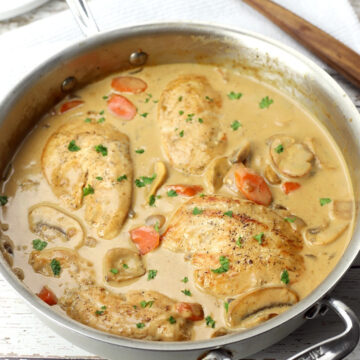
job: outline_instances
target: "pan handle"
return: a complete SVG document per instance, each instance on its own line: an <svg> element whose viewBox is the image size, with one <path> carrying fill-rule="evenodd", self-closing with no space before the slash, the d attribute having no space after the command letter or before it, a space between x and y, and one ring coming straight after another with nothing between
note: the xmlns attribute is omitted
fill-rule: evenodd
<svg viewBox="0 0 360 360"><path fill-rule="evenodd" d="M332 309L341 319L345 325L345 329L342 333L308 348L294 356L287 360L314 360L318 359L325 360L336 360L345 359L343 358L354 350L359 340L359 320L353 311L345 304L339 300L332 298L324 298L319 304L320 313L322 314L326 313L320 309L328 308Z"/></svg>
<svg viewBox="0 0 360 360"><path fill-rule="evenodd" d="M81 30L85 36L89 37L98 33L99 29L92 15L89 7L86 0L66 0L67 3L73 15Z"/></svg>
<svg viewBox="0 0 360 360"><path fill-rule="evenodd" d="M317 303L316 310L309 318L314 318L319 314L324 315L329 308L335 311L345 325L345 329L342 333L306 349L300 353L286 360L340 360L353 351L359 340L359 321L356 315L349 307L339 300L332 298L326 298ZM202 360L233 360L232 355L223 349L217 349L209 352Z"/></svg>

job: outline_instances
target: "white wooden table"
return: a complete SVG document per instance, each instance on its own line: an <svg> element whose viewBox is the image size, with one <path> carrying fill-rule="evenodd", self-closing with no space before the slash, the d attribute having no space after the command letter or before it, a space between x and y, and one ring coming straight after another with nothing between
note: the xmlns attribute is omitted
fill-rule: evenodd
<svg viewBox="0 0 360 360"><path fill-rule="evenodd" d="M58 336L49 329L33 315L29 308L11 287L0 277L0 360L9 359L57 359L61 358L68 359L97 359L97 358ZM284 360L301 350L321 340L334 335L342 330L342 325L335 314L329 313L324 317L309 321L296 331L279 343L245 360ZM334 290L332 295L343 301L353 309L360 318L360 254L354 264ZM51 0L51 2L28 14L8 21L0 22L0 34L25 24L65 9L67 5L61 0ZM350 96L360 111L360 90L355 88L334 71L329 74L337 80ZM353 353L345 359L349 360L360 360L360 343ZM350 0L359 17L360 17L360 0Z"/></svg>

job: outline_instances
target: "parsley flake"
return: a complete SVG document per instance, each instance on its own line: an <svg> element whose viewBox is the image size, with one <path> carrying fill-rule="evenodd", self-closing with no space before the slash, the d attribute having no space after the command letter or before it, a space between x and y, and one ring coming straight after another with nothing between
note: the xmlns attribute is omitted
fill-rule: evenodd
<svg viewBox="0 0 360 360"><path fill-rule="evenodd" d="M205 196L205 194L204 193L200 193L199 196L200 198L204 198Z"/></svg>
<svg viewBox="0 0 360 360"><path fill-rule="evenodd" d="M68 150L72 152L76 152L80 150L80 147L76 145L76 144L75 140L71 140L68 146Z"/></svg>
<svg viewBox="0 0 360 360"><path fill-rule="evenodd" d="M191 113L193 114L188 114L186 120L186 122L191 122L192 121L195 114Z"/></svg>
<svg viewBox="0 0 360 360"><path fill-rule="evenodd" d="M167 196L170 197L174 197L178 196L177 192L173 189L167 191Z"/></svg>
<svg viewBox="0 0 360 360"><path fill-rule="evenodd" d="M183 98L183 96L179 96L178 99L179 102L181 102Z"/></svg>
<svg viewBox="0 0 360 360"><path fill-rule="evenodd" d="M189 281L188 277L184 277L181 281L181 282L186 283Z"/></svg>
<svg viewBox="0 0 360 360"><path fill-rule="evenodd" d="M101 144L98 145L97 146L96 144L95 149L97 153L101 153L104 157L108 155L108 149L104 146Z"/></svg>
<svg viewBox="0 0 360 360"><path fill-rule="evenodd" d="M61 266L59 261L55 259L52 259L50 263L50 266L52 271L54 275L54 276L58 276L59 275L61 270Z"/></svg>
<svg viewBox="0 0 360 360"><path fill-rule="evenodd" d="M137 323L136 326L138 329L141 329L145 327L145 324L143 323Z"/></svg>
<svg viewBox="0 0 360 360"><path fill-rule="evenodd" d="M281 274L281 279L280 277L281 282L285 283L283 284L288 284L290 282L289 275L287 270L283 270Z"/></svg>
<svg viewBox="0 0 360 360"><path fill-rule="evenodd" d="M332 200L329 198L320 198L319 201L321 206L323 206L330 203Z"/></svg>
<svg viewBox="0 0 360 360"><path fill-rule="evenodd" d="M171 324L175 324L176 323L176 319L172 316L170 316L168 320L170 323Z"/></svg>
<svg viewBox="0 0 360 360"><path fill-rule="evenodd" d="M87 118L83 121L86 123L91 123L91 118Z"/></svg>
<svg viewBox="0 0 360 360"><path fill-rule="evenodd" d="M184 136L184 130L182 130L179 132L179 136L182 137Z"/></svg>
<svg viewBox="0 0 360 360"><path fill-rule="evenodd" d="M105 118L104 117L100 117L102 118L99 118L97 122L100 123L101 123L105 122Z"/></svg>
<svg viewBox="0 0 360 360"><path fill-rule="evenodd" d="M32 241L33 247L36 251L37 250L41 251L42 250L47 246L47 242L45 241L40 240L42 239L35 239Z"/></svg>
<svg viewBox="0 0 360 360"><path fill-rule="evenodd" d="M181 109L179 112L179 115L183 115L184 113L183 109L182 111Z"/></svg>
<svg viewBox="0 0 360 360"><path fill-rule="evenodd" d="M202 118L198 118L198 122L201 123L203 123L204 122Z"/></svg>
<svg viewBox="0 0 360 360"><path fill-rule="evenodd" d="M155 206L155 204L156 198L154 194L152 194L149 198L149 202L148 202L150 206Z"/></svg>
<svg viewBox="0 0 360 360"><path fill-rule="evenodd" d="M105 311L103 310L96 310L95 313L98 317L99 316L103 315Z"/></svg>
<svg viewBox="0 0 360 360"><path fill-rule="evenodd" d="M125 262L122 266L124 269L128 269L129 267Z"/></svg>
<svg viewBox="0 0 360 360"><path fill-rule="evenodd" d="M158 175L154 174L150 177L141 176L138 180L137 178L135 181L135 185L138 187L145 187L147 185L151 184L156 177Z"/></svg>
<svg viewBox="0 0 360 360"><path fill-rule="evenodd" d="M242 128L242 124L237 120L234 120L230 126L233 130L233 131L237 131L241 126Z"/></svg>
<svg viewBox="0 0 360 360"><path fill-rule="evenodd" d="M185 296L192 296L192 294L190 290L186 289L181 291Z"/></svg>
<svg viewBox="0 0 360 360"><path fill-rule="evenodd" d="M240 248L242 248L243 244L242 242L242 238L240 235L236 242L236 245Z"/></svg>
<svg viewBox="0 0 360 360"><path fill-rule="evenodd" d="M260 101L259 106L261 109L268 108L269 108L270 105L274 103L274 100L269 98L267 95L266 97L262 98L261 103Z"/></svg>
<svg viewBox="0 0 360 360"><path fill-rule="evenodd" d="M213 328L215 328L216 321L213 320L211 316L208 316L205 318L206 326Z"/></svg>
<svg viewBox="0 0 360 360"><path fill-rule="evenodd" d="M257 240L260 245L261 245L263 241L264 233L262 232L252 237L256 240Z"/></svg>
<svg viewBox="0 0 360 360"><path fill-rule="evenodd" d="M88 186L83 188L83 197L88 196L86 195L94 194L94 188L89 184Z"/></svg>
<svg viewBox="0 0 360 360"><path fill-rule="evenodd" d="M228 313L229 303L228 302L224 302L224 304L225 312Z"/></svg>
<svg viewBox="0 0 360 360"><path fill-rule="evenodd" d="M142 154L146 151L143 149L138 149L134 151L139 154Z"/></svg>
<svg viewBox="0 0 360 360"><path fill-rule="evenodd" d="M240 93L234 93L236 92L232 91L227 95L230 100L237 100L241 98L242 97L242 93L238 92Z"/></svg>
<svg viewBox="0 0 360 360"><path fill-rule="evenodd" d="M156 270L149 270L148 273L148 278L146 279L150 280L154 279L157 275L158 271Z"/></svg>
<svg viewBox="0 0 360 360"><path fill-rule="evenodd" d="M284 220L290 223L294 223L296 219L291 217L285 217Z"/></svg>
<svg viewBox="0 0 360 360"><path fill-rule="evenodd" d="M120 176L117 178L118 183L119 182L122 182L123 180L127 180L127 175L125 174Z"/></svg>
<svg viewBox="0 0 360 360"><path fill-rule="evenodd" d="M108 98L108 96L104 95L102 98L102 99L107 100Z"/></svg>
<svg viewBox="0 0 360 360"><path fill-rule="evenodd" d="M224 212L223 216L224 214L224 216L233 217L233 211L226 211L228 212Z"/></svg>
<svg viewBox="0 0 360 360"><path fill-rule="evenodd" d="M284 151L284 148L282 144L280 144L276 147L274 148L276 149L274 149L276 153L280 154L281 153Z"/></svg>
<svg viewBox="0 0 360 360"><path fill-rule="evenodd" d="M214 100L208 96L205 96L205 99L210 102L213 102Z"/></svg>
<svg viewBox="0 0 360 360"><path fill-rule="evenodd" d="M101 115L103 115L105 111L103 110L102 110L98 113Z"/></svg>
<svg viewBox="0 0 360 360"><path fill-rule="evenodd" d="M8 201L8 197L4 195L1 195L0 198L0 204L1 206L5 206L6 205Z"/></svg>
<svg viewBox="0 0 360 360"><path fill-rule="evenodd" d="M100 181L103 180L103 177L99 176L97 176L96 179Z"/></svg>
<svg viewBox="0 0 360 360"><path fill-rule="evenodd" d="M219 260L220 264L220 267L215 269L211 269L212 272L218 274L226 272L229 270L229 259L224 256L220 256Z"/></svg>
<svg viewBox="0 0 360 360"><path fill-rule="evenodd" d="M155 231L159 233L159 222L156 222L154 226Z"/></svg>
<svg viewBox="0 0 360 360"><path fill-rule="evenodd" d="M203 210L199 209L198 207L194 207L193 212L192 210L193 215L199 215L203 213Z"/></svg>
<svg viewBox="0 0 360 360"><path fill-rule="evenodd" d="M113 269L110 269L110 272L114 274L118 274L119 272L119 270L115 268L111 268Z"/></svg>
<svg viewBox="0 0 360 360"><path fill-rule="evenodd" d="M140 302L140 306L143 308L149 307L150 308L151 308L154 302L155 301L146 301L144 300Z"/></svg>
<svg viewBox="0 0 360 360"><path fill-rule="evenodd" d="M149 113L145 112L145 113L139 115L145 118L147 117Z"/></svg>

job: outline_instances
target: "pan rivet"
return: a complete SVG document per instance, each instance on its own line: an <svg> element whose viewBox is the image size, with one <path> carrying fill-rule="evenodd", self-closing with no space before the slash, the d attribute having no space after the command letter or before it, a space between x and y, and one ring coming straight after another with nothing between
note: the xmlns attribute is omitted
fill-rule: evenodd
<svg viewBox="0 0 360 360"><path fill-rule="evenodd" d="M137 51L132 53L131 54L129 57L129 61L132 65L139 66L145 64L147 60L148 56L148 54L140 50Z"/></svg>
<svg viewBox="0 0 360 360"><path fill-rule="evenodd" d="M64 92L68 92L74 89L75 86L77 82L75 77L71 76L70 76L63 81L61 85L61 90Z"/></svg>

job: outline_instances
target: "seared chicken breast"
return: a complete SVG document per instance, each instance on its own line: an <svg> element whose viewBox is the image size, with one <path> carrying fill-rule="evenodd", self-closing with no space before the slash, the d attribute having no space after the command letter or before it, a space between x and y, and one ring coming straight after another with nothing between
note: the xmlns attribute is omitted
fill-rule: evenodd
<svg viewBox="0 0 360 360"><path fill-rule="evenodd" d="M129 141L128 137L109 124L77 122L61 126L48 140L42 154L42 170L55 195L67 206L72 209L78 209L85 203L85 219L97 232L98 236L107 239L111 239L119 233L121 226L127 215L131 203L132 189L133 167L129 151Z"/></svg>
<svg viewBox="0 0 360 360"><path fill-rule="evenodd" d="M222 106L222 102L220 94L214 90L208 81L204 76L186 75L178 78L167 85L161 96L158 109L158 121L160 128L163 149L173 167L187 174L201 174L211 159L223 153L226 143L226 139L220 124L220 111Z"/></svg>
<svg viewBox="0 0 360 360"><path fill-rule="evenodd" d="M230 198L222 196L206 196L204 197L195 197L183 204L175 213L166 231L162 237L162 246L177 252L183 252L191 255L191 261L195 268L194 275L195 282L207 292L219 297L232 296L240 294L251 289L267 285L276 285L281 284L281 274L286 269L293 284L302 273L304 268L303 258L299 253L302 248L302 239L280 215L266 207L258 205L249 201Z"/></svg>
<svg viewBox="0 0 360 360"><path fill-rule="evenodd" d="M155 291L133 291L123 295L113 293L103 287L94 286L77 289L68 290L60 300L59 304L67 313L72 318L86 325L118 335L139 339L169 341L190 340L191 334L192 322L175 309L177 302Z"/></svg>

